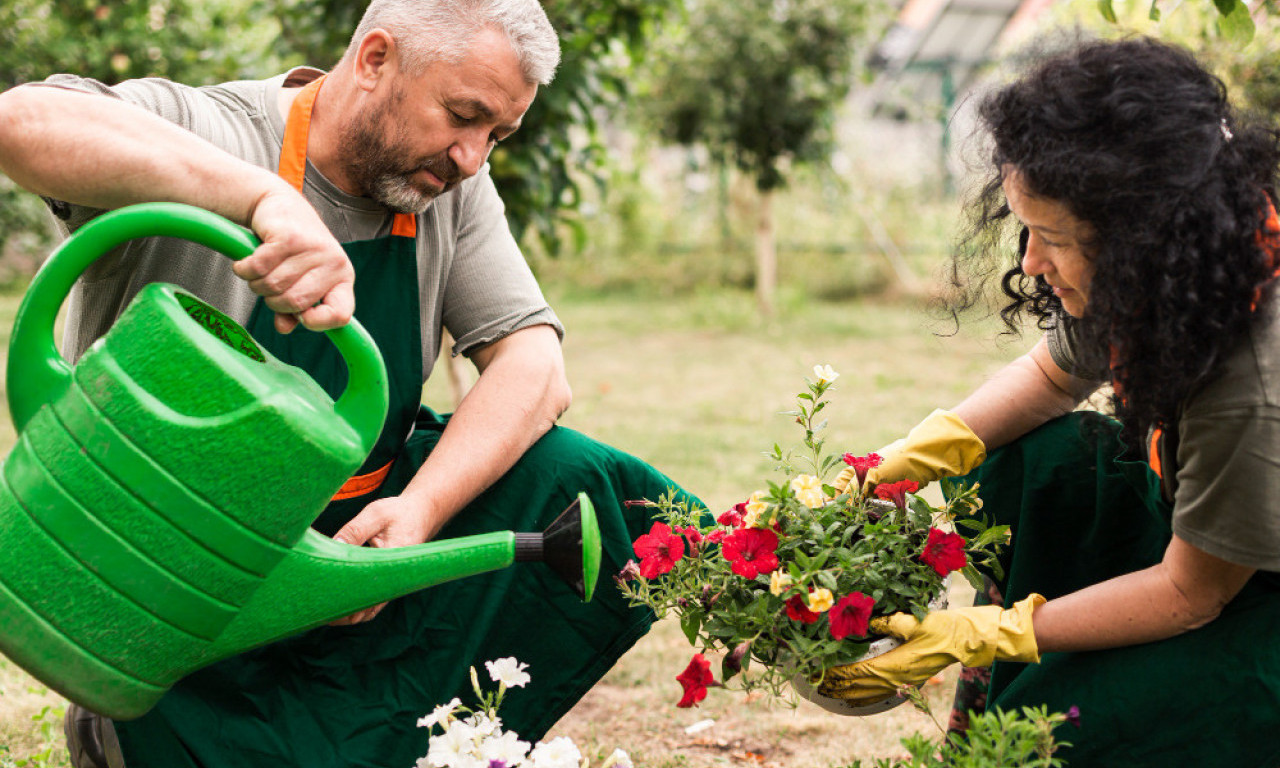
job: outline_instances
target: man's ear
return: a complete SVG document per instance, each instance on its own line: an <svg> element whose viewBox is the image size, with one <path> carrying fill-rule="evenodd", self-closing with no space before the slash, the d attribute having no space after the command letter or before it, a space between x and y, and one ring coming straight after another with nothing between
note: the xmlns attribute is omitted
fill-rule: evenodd
<svg viewBox="0 0 1280 768"><path fill-rule="evenodd" d="M398 65L398 53L395 41L389 32L381 28L376 28L365 34L357 48L354 63L354 79L359 87L367 91L373 91L381 80L389 77Z"/></svg>

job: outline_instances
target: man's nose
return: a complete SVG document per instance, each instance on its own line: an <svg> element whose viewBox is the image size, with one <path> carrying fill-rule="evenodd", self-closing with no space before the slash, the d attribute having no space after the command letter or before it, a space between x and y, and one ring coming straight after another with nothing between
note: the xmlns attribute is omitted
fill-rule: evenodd
<svg viewBox="0 0 1280 768"><path fill-rule="evenodd" d="M457 167L462 178L469 178L475 175L486 160L490 147L486 134L475 132L461 137L450 147L449 155Z"/></svg>

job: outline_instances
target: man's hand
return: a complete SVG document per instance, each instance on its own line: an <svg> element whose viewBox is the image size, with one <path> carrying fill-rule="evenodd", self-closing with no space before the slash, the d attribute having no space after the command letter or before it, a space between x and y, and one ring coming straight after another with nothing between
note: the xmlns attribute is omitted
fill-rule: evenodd
<svg viewBox="0 0 1280 768"><path fill-rule="evenodd" d="M335 240L306 199L290 188L267 191L257 202L250 215L250 227L263 242L253 254L233 264L233 270L276 313L275 326L280 333L290 333L300 322L311 330L325 330L342 326L350 321L354 308L354 270L342 246Z"/></svg>
<svg viewBox="0 0 1280 768"><path fill-rule="evenodd" d="M404 547L424 543L435 536L443 522L437 522L428 505L401 495L377 500L369 504L334 535L335 540L356 546L365 545L378 548ZM351 625L371 620L385 607L386 602L365 609L349 616L333 621L331 625Z"/></svg>
<svg viewBox="0 0 1280 768"><path fill-rule="evenodd" d="M900 613L871 621L871 630L905 640L904 644L877 657L827 670L818 690L822 695L859 705L875 703L891 696L902 686L921 684L955 662L971 666L988 666L995 660L1039 662L1039 653L1032 625L1033 611L1046 600L1038 594L1032 594L1007 610L994 606L981 606L932 612L921 623L910 614Z"/></svg>

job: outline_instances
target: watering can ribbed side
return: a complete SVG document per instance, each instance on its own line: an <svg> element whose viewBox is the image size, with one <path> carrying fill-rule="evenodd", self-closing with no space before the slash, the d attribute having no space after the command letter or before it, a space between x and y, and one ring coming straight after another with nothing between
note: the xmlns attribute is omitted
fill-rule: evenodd
<svg viewBox="0 0 1280 768"><path fill-rule="evenodd" d="M145 285L111 329L71 368L56 351L52 321L75 279L96 257L135 237L158 235L191 239L237 259L252 253L258 242L248 231L201 210L167 203L117 210L87 224L48 259L24 298L11 339L7 382L11 413L21 436L0 472L0 544L23 554L0 563L0 649L56 688L107 711L132 711L211 658L218 638L306 532L318 511L361 463L377 438L387 409L386 372L375 344L357 323L328 333L349 363L349 384L335 404L311 378L265 353L240 326L211 306L170 284ZM287 492L264 492L263 487L288 478Z"/></svg>
<svg viewBox="0 0 1280 768"><path fill-rule="evenodd" d="M161 235L191 239L235 258L250 254L257 243L250 233L208 212L175 204L149 204L107 213L68 239L46 263L23 300L11 339L7 383L18 442L0 470L0 547L16 556L0 558L0 651L68 699L120 720L142 715L177 679L210 663L424 587L526 560L545 560L588 600L600 569L600 539L592 505L584 494L544 534L498 532L395 549L367 549L341 544L311 531L308 525L365 457L378 436L387 406L386 374L375 345L357 323L328 333L349 364L348 387L335 403L302 371L272 358L233 320L174 285L146 285L113 326L72 368L57 354L52 335L53 318L75 279L98 255L134 237Z"/></svg>

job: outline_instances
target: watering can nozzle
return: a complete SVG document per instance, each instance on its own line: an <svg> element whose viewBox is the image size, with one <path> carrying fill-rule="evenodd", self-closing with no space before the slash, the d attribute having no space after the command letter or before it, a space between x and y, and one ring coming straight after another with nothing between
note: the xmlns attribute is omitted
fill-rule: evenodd
<svg viewBox="0 0 1280 768"><path fill-rule="evenodd" d="M514 560L518 562L544 562L573 589L584 602L590 601L599 572L600 558L600 536L593 505L585 492L580 494L542 533L516 533Z"/></svg>

